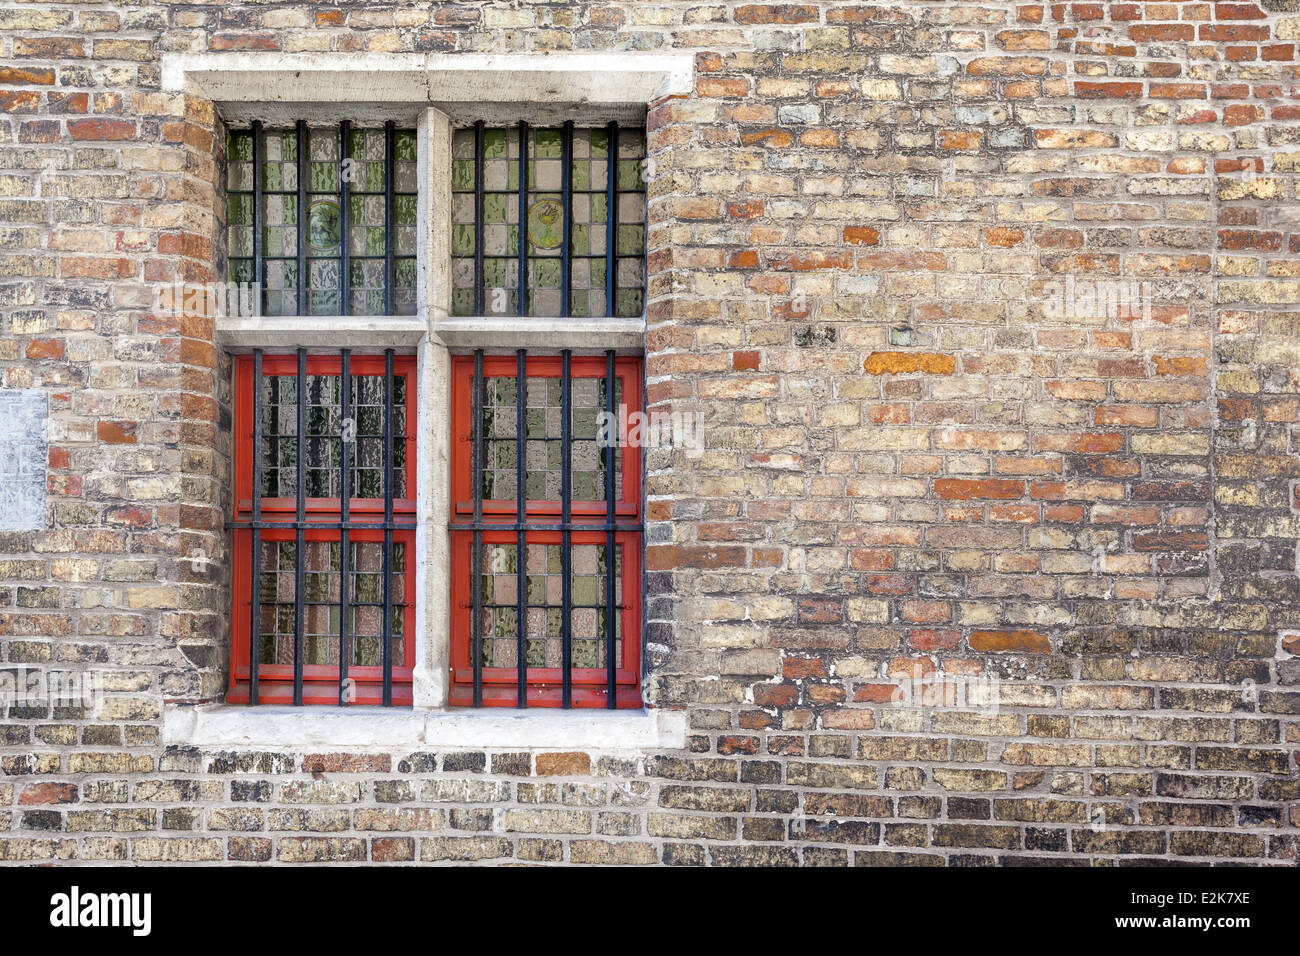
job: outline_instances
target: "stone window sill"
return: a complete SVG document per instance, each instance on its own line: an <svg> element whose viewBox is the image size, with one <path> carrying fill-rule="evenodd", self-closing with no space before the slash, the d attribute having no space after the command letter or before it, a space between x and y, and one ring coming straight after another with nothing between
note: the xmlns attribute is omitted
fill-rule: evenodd
<svg viewBox="0 0 1300 956"><path fill-rule="evenodd" d="M221 704L196 706L168 705L164 713L164 740L167 745L215 748L286 749L340 747L380 750L423 747L503 749L590 750L616 751L680 749L685 746L686 728L685 712L654 709L627 711L533 709L433 710L386 710L370 707L342 710L319 707L247 706Z"/></svg>

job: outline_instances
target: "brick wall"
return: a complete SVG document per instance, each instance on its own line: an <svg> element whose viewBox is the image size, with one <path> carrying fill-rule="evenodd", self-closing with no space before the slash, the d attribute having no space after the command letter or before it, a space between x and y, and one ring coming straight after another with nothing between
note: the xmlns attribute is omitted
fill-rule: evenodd
<svg viewBox="0 0 1300 956"><path fill-rule="evenodd" d="M1294 863L1300 843L1300 578L1300 269L1299 2L857 3L524 3L35 7L0 8L0 388L45 390L50 400L47 528L0 533L0 662L101 672L109 695L99 712L11 708L0 724L0 860L345 861L535 860L580 862L983 865L1155 861ZM160 54L201 50L533 52L695 50L695 92L654 106L647 390L655 408L706 412L705 455L656 450L647 461L649 698L689 713L687 751L643 754L199 752L161 744L162 701L219 698L226 656L229 369L208 321L151 314L153 284L220 275L220 122L210 103L159 92ZM966 687L997 687L997 707L957 697ZM900 683L932 699L898 701Z"/></svg>

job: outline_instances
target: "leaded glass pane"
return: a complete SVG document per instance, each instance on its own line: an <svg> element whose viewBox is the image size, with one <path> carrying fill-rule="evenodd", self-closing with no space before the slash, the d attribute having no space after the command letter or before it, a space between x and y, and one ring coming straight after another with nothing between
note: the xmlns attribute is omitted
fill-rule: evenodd
<svg viewBox="0 0 1300 956"><path fill-rule="evenodd" d="M341 378L336 375L307 375L305 381L304 483L307 498L339 498L342 493L343 441L345 427L340 400ZM297 376L264 376L262 384L262 494L266 497L294 498L296 494L298 442L297 427ZM378 375L353 375L349 397L352 427L347 429L354 439L349 466L352 498L384 498L384 378ZM406 378L402 374L393 376L393 498L406 498Z"/></svg>
<svg viewBox="0 0 1300 956"><path fill-rule="evenodd" d="M561 383L557 377L530 377L526 379L525 439L526 499L530 501L558 501L561 497L562 442ZM518 464L516 379L512 377L486 377L482 414L484 449L482 488L484 500L517 500ZM571 380L571 488L574 501L605 501L605 470L610 450L600 442L600 416L605 408L606 379L574 376ZM614 449L616 499L622 495L622 451L617 445ZM614 406L618 408L622 400L620 381L616 379Z"/></svg>
<svg viewBox="0 0 1300 956"><path fill-rule="evenodd" d="M261 315L415 314L418 189L417 137L414 130L393 130L391 170L389 166L388 139L385 127L350 126L345 140L342 126L308 127L304 144L304 196L299 197L299 132L295 127L263 130L261 167L254 171L254 131L234 130L227 133L227 239L230 279L253 282L261 272ZM253 261L255 230L261 222L262 262ZM388 187L392 182L392 222L388 221ZM305 276L305 295L299 296L299 272ZM263 193L256 210L255 181Z"/></svg>
<svg viewBox="0 0 1300 956"><path fill-rule="evenodd" d="M646 226L647 222L644 169L646 146L644 130L620 129L616 167L614 252L618 262L615 301L607 302L607 254L609 247L610 134L607 128L572 130L568 204L563 193L563 128L529 127L521 146L519 126L483 130L483 156L475 157L475 129L459 129L453 134L452 201L452 314L520 314L519 259L521 241L525 260L523 314L537 316L565 315L562 259L570 260L570 316L640 315L644 307ZM519 192L521 153L529 185L522 206ZM477 215L475 190L482 172L482 215ZM483 255L482 274L476 277L476 253Z"/></svg>
<svg viewBox="0 0 1300 956"><path fill-rule="evenodd" d="M562 609L563 582L561 545L529 543L525 549L525 650L528 667L562 667L563 614ZM483 666L515 668L518 660L518 545L485 543L482 547L482 575L480 579L482 634L481 654ZM611 611L606 588L606 565L608 550L605 545L572 544L571 552L571 623L572 663L575 668L604 668L606 664L606 643ZM622 605L621 545L614 548L615 572L614 614ZM615 661L622 662L622 628L615 628Z"/></svg>
<svg viewBox="0 0 1300 956"><path fill-rule="evenodd" d="M338 665L340 648L342 553L340 541L306 541L301 558L304 572L303 621L305 665ZM296 542L263 540L261 544L258 588L260 605L257 650L259 664L294 664L296 578L299 560ZM383 610L383 543L351 541L349 545L349 598L347 610L352 651L350 665L381 665ZM391 635L392 661L404 661L402 604L404 599L406 547L403 542L393 542L390 554Z"/></svg>

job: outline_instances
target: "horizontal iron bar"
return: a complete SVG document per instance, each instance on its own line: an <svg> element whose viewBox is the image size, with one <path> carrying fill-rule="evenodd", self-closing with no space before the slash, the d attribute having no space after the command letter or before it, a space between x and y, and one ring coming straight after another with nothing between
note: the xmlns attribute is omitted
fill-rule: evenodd
<svg viewBox="0 0 1300 956"><path fill-rule="evenodd" d="M319 530L340 530L346 527L353 530L416 530L418 526L414 523L398 522L393 523L355 522L298 522L294 521L274 522L233 521L224 523L225 530L252 528L260 529Z"/></svg>
<svg viewBox="0 0 1300 956"><path fill-rule="evenodd" d="M575 532L644 532L644 526L640 524L571 523L567 525L554 523L548 524L524 523L482 523L450 523L449 528L453 531L562 531L567 530Z"/></svg>

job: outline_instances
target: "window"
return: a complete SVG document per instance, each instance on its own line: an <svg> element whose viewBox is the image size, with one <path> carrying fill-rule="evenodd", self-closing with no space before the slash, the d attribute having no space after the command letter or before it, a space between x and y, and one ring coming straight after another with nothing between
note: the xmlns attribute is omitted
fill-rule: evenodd
<svg viewBox="0 0 1300 956"><path fill-rule="evenodd" d="M409 705L419 697L416 674L447 668L452 706L639 707L642 642L641 453L620 440L619 423L642 408L642 362L612 350L621 339L600 340L599 319L641 317L646 299L646 131L618 125L469 125L453 129L446 115L429 110L417 131L384 124L253 123L227 137L228 280L256 287L257 315L331 318L330 322L229 323L243 338L235 364L232 665L227 700L234 703ZM417 362L409 352L430 328L413 315L427 301L434 327L451 313L484 318L471 332L499 339L518 322L519 346L539 340L527 317L591 319L590 343L557 343L552 349L488 355L471 339L447 364ZM451 490L422 514L416 512L417 391L438 395L450 374L451 407L425 405L426 469L449 460ZM425 635L414 624L445 613L445 633ZM446 567L428 568L427 553L449 546ZM419 150L449 150L451 163L428 154L421 174ZM627 336L627 323L604 323L611 336ZM419 176L443 177L428 194ZM343 321L348 317L390 317L393 322Z"/></svg>
<svg viewBox="0 0 1300 956"><path fill-rule="evenodd" d="M233 645L229 701L255 703L410 704L413 665L414 545L416 411L413 360L388 350L384 355L307 355L265 355L260 350L236 360L236 495Z"/></svg>
<svg viewBox="0 0 1300 956"><path fill-rule="evenodd" d="M644 182L646 146L645 131L612 124L601 128L576 128L571 121L558 128L538 128L522 122L512 127L488 128L481 122L453 133L452 313L456 315L502 315L568 317L640 316L645 306L646 192Z"/></svg>
<svg viewBox="0 0 1300 956"><path fill-rule="evenodd" d="M415 130L396 129L392 121L375 129L344 123L328 127L311 127L301 121L289 129L265 129L259 124L227 134L228 268L230 282L254 285L260 290L260 315L400 315L416 313L417 162Z"/></svg>
<svg viewBox="0 0 1300 956"><path fill-rule="evenodd" d="M605 357L529 356L522 349L514 356L457 356L453 362L452 578L453 582L452 704L483 706L640 707L641 501L639 449L618 442L620 428L609 425L639 411L642 402L640 359Z"/></svg>

